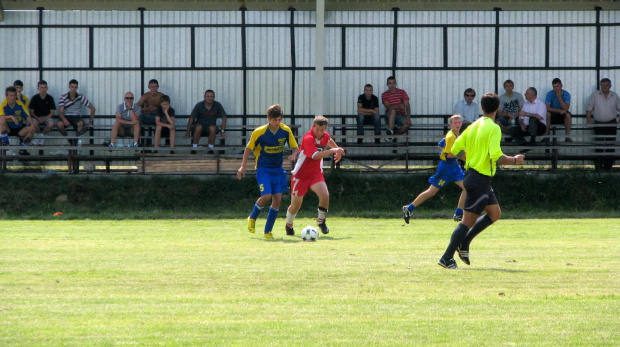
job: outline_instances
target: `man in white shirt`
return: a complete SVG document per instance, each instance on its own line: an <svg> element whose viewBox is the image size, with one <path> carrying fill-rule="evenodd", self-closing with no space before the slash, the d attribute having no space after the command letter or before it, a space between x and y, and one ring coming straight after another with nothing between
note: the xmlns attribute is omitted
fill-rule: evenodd
<svg viewBox="0 0 620 347"><path fill-rule="evenodd" d="M611 80L607 78L603 78L600 82L600 90L596 90L591 94L586 112L587 120L587 124L594 124L594 134L606 137L596 137L594 141L607 142L613 147L617 133L617 127L620 122L618 115L620 115L620 98L617 93L610 91L611 85ZM603 158L596 161L596 169L611 170L614 162L614 158ZM614 148L608 149L597 149L596 152L603 152L604 151L614 153Z"/></svg>
<svg viewBox="0 0 620 347"><path fill-rule="evenodd" d="M454 107L453 114L460 114L463 121L463 124L461 128L461 133L472 123L478 119L480 115L480 109L477 103L473 101L475 99L476 93L473 88L467 88L464 93L464 99L460 100Z"/></svg>
<svg viewBox="0 0 620 347"><path fill-rule="evenodd" d="M538 99L537 98L537 90L533 87L531 87L526 90L525 95L526 100L521 111L516 114L519 116L518 123L519 126L510 128L510 133L511 135L519 145L524 145L526 142L524 137L528 134L532 137L530 137L529 145L534 146L536 145L535 137L537 136L544 135L546 131L546 123L547 109L545 103Z"/></svg>

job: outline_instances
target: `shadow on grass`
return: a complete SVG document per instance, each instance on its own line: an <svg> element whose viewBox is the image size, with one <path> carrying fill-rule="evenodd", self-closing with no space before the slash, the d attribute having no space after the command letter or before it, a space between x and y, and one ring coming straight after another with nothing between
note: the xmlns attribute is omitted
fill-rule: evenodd
<svg viewBox="0 0 620 347"><path fill-rule="evenodd" d="M467 268L459 267L459 270L470 271L493 271L511 273L525 273L529 271L521 270L502 269L500 268Z"/></svg>
<svg viewBox="0 0 620 347"><path fill-rule="evenodd" d="M335 241L348 239L352 239L354 237L342 237L324 236L320 236L319 238L319 242L321 240L331 241Z"/></svg>
<svg viewBox="0 0 620 347"><path fill-rule="evenodd" d="M294 243L301 242L305 242L307 241L303 241L300 236L289 236L285 237L274 237L274 239L269 239L261 238L255 239L258 241L271 242ZM352 239L352 237L339 237L321 236L318 241L336 241L348 239ZM313 243L311 242L307 242L308 243Z"/></svg>
<svg viewBox="0 0 620 347"><path fill-rule="evenodd" d="M274 239L267 239L260 237L262 238L255 239L256 241L265 242L276 242L289 243L293 243L302 242L301 238L299 237L295 237L291 238L291 237L284 238L274 237Z"/></svg>

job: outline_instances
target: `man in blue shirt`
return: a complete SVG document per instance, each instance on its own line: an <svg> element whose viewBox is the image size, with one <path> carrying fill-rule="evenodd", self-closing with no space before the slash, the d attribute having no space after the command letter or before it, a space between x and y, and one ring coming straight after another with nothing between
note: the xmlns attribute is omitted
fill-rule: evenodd
<svg viewBox="0 0 620 347"><path fill-rule="evenodd" d="M545 135L549 135L550 125L553 124L564 124L566 133L565 142L573 142L569 136L572 122L572 116L569 110L571 101L571 97L570 93L564 90L561 80L558 78L554 78L552 82L553 90L549 91L546 96L545 103L547 108L546 127L546 131ZM549 139L544 139L544 141Z"/></svg>

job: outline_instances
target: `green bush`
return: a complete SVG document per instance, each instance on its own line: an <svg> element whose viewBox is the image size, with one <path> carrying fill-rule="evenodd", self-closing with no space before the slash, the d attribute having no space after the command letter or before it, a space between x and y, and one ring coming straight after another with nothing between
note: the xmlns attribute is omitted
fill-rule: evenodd
<svg viewBox="0 0 620 347"><path fill-rule="evenodd" d="M255 177L250 175L240 181L232 176L99 176L21 175L10 174L1 176L3 188L0 192L0 219L46 219L55 218L78 219L175 218L237 218L249 213L258 195ZM616 181L619 174L600 174L584 171L556 172L500 172L493 180L493 186L498 196L505 217L573 217L618 216L619 207L620 185ZM429 186L427 173L400 175L384 175L368 173L331 172L325 176L330 192L330 215L358 217L400 217L400 206L408 203ZM415 211L419 217L446 217L456 206L460 189L452 183ZM305 198L300 216L315 216L318 200L311 192ZM284 211L290 201L290 196L285 194L280 210ZM61 195L66 195L67 201L57 201ZM62 212L63 216L53 217L54 212Z"/></svg>

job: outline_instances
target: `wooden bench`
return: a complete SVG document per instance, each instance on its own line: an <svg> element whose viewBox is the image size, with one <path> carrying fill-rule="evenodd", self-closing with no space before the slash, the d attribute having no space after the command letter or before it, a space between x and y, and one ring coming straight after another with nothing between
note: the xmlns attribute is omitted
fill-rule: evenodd
<svg viewBox="0 0 620 347"><path fill-rule="evenodd" d="M208 155L201 154L195 155L164 155L144 154L138 162L138 172L145 174L211 174L215 175L222 174L235 174L240 167L242 162L242 155L225 155L220 154ZM246 168L246 173L251 174L254 170L254 161L249 159ZM288 171L292 170L293 163L285 159L283 163L283 168Z"/></svg>
<svg viewBox="0 0 620 347"><path fill-rule="evenodd" d="M139 147L105 147L101 144L108 139L112 124L100 124L91 128L82 137L82 146L77 146L78 138L72 130L66 138L57 134L55 130L47 136L45 146L17 147L17 139L11 138L13 146L0 147L0 158L3 173L12 167L24 170L44 170L50 166L74 174L85 172L122 172L146 174L206 174L234 174L240 165L245 145L256 125L242 125L228 124L226 129L228 138L223 141L220 137L212 155L206 146L192 148L189 140L182 137L186 128L178 121L175 154L170 154L171 147L157 147L143 144ZM361 136L356 136L356 123L329 124L328 128L335 141L347 150L347 154L338 165L329 158L324 159L327 167L336 170L351 170L408 172L413 169L434 167L438 160L437 142L444 136L448 128L447 124L415 124L415 117L414 124L406 135L388 136L384 132L379 136L380 144L374 144L373 126L365 126L370 131ZM550 130L550 142L533 147L503 142L502 147L506 155L526 151L526 163L546 165L554 169L562 165L589 165L591 161L606 158L620 159L620 151L616 150L619 144L617 138L612 142L604 143L593 140L599 137L591 131L595 126L575 123L572 128L571 137L576 142L564 143L564 127L553 125ZM120 142L126 145L132 143L133 139L121 139ZM20 155L19 150L26 150L30 155ZM251 171L253 166L251 157L247 170ZM155 126L146 126L145 130L154 130ZM614 152L596 152L596 150L614 150ZM294 132L298 131L300 125L293 125ZM357 138L363 138L363 143L357 144ZM397 138L396 142L390 141L392 137ZM543 135L536 138L541 140Z"/></svg>

